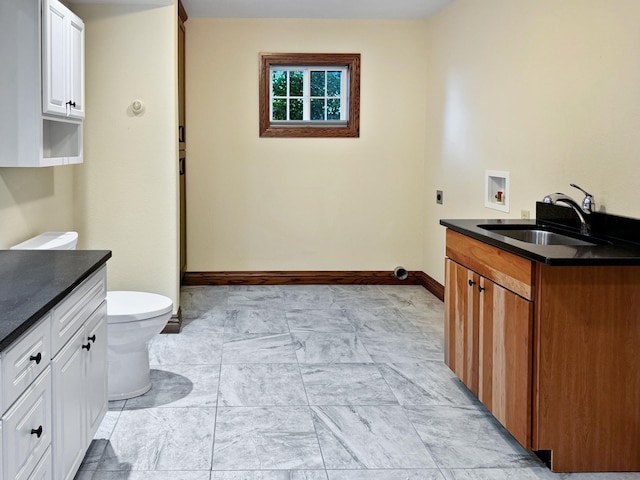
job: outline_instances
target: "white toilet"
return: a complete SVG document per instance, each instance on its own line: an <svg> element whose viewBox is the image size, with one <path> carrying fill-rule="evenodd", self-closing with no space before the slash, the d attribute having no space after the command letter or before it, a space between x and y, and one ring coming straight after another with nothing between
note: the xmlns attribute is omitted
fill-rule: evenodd
<svg viewBox="0 0 640 480"><path fill-rule="evenodd" d="M78 236L78 232L45 232L45 233L38 235L10 248L12 250L75 250L77 244Z"/></svg>
<svg viewBox="0 0 640 480"><path fill-rule="evenodd" d="M129 291L108 291L107 296L108 338L108 380L109 400L127 399L144 394L151 388L148 343L155 335L161 332L171 317L173 308L172 300L167 297L153 293ZM78 236L77 232L46 232L10 248L25 250L72 250L76 248Z"/></svg>
<svg viewBox="0 0 640 480"><path fill-rule="evenodd" d="M109 400L118 400L130 398L144 394L151 389L148 343L153 337L161 332L171 317L173 306L171 299L161 295L146 292L126 291L107 291L108 338L108 380Z"/></svg>

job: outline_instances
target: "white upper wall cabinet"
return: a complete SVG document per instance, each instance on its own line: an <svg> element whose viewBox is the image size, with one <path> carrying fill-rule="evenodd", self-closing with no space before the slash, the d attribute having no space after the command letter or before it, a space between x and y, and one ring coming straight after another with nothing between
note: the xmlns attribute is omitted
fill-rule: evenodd
<svg viewBox="0 0 640 480"><path fill-rule="evenodd" d="M84 118L84 24L82 20L57 0L44 0L43 7L42 37L43 99L43 113L78 118Z"/></svg>
<svg viewBox="0 0 640 480"><path fill-rule="evenodd" d="M57 0L0 0L0 11L0 106L0 167L44 167L83 162L84 72L84 26L82 20Z"/></svg>

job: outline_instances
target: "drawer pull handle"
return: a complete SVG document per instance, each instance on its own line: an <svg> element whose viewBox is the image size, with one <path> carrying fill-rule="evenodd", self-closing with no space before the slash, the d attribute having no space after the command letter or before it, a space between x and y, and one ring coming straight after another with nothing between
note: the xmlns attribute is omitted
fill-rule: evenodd
<svg viewBox="0 0 640 480"><path fill-rule="evenodd" d="M88 351L90 350L91 344L89 343L85 344L87 345L82 345L82 349L86 349Z"/></svg>
<svg viewBox="0 0 640 480"><path fill-rule="evenodd" d="M89 337L87 337L88 340L95 343L96 339L96 335L95 334Z"/></svg>
<svg viewBox="0 0 640 480"><path fill-rule="evenodd" d="M468 283L470 287L476 284L476 282L472 280L468 280Z"/></svg>
<svg viewBox="0 0 640 480"><path fill-rule="evenodd" d="M479 292L482 292L487 289L479 285L478 288Z"/></svg>
<svg viewBox="0 0 640 480"><path fill-rule="evenodd" d="M30 432L33 436L34 434L38 437L36 438L40 438L43 432L43 428L41 424L38 428L39 429L31 429L31 432Z"/></svg>
<svg viewBox="0 0 640 480"><path fill-rule="evenodd" d="M37 355L33 356L33 355L29 357L30 362L31 361L35 361L37 365L38 364L39 364L42 358L42 354L39 352Z"/></svg>

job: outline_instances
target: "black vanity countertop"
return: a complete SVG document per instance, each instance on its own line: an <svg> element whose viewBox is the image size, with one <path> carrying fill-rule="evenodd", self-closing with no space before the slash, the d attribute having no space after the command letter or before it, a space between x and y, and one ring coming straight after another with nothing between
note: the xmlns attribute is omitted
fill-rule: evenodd
<svg viewBox="0 0 640 480"><path fill-rule="evenodd" d="M611 241L610 244L587 246L551 245L540 245L524 242L501 235L499 230L488 230L481 227L481 225L526 225L537 226L542 224L533 220L462 219L440 220L440 224L454 231L520 256L531 260L554 266L575 266L640 265L640 245L601 234L598 238Z"/></svg>
<svg viewBox="0 0 640 480"><path fill-rule="evenodd" d="M4 350L31 326L41 318L77 286L103 265L112 256L110 251L96 250L0 250L0 352Z"/></svg>

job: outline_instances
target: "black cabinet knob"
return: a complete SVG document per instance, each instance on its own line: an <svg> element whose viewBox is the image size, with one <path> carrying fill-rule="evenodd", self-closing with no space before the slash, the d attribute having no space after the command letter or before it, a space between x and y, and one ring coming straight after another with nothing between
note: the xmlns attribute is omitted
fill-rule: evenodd
<svg viewBox="0 0 640 480"><path fill-rule="evenodd" d="M482 292L487 289L479 285L478 288L479 292Z"/></svg>
<svg viewBox="0 0 640 480"><path fill-rule="evenodd" d="M34 434L38 437L36 438L40 438L43 432L43 428L41 424L38 428L39 429L31 429L31 432L30 432L33 436Z"/></svg>
<svg viewBox="0 0 640 480"><path fill-rule="evenodd" d="M86 338L90 341L91 341L95 343L96 339L96 335L95 334Z"/></svg>
<svg viewBox="0 0 640 480"><path fill-rule="evenodd" d="M470 286L472 286L476 284L476 282L472 280L468 280L469 287Z"/></svg>
<svg viewBox="0 0 640 480"><path fill-rule="evenodd" d="M85 344L87 345L82 345L82 349L86 349L88 351L90 350L91 344L89 343Z"/></svg>
<svg viewBox="0 0 640 480"><path fill-rule="evenodd" d="M30 362L31 361L35 361L37 365L38 364L39 364L42 358L42 354L39 352L38 351L37 355L33 356L33 355L29 357Z"/></svg>
<svg viewBox="0 0 640 480"><path fill-rule="evenodd" d="M76 108L74 107L76 107L76 103L71 101L71 100L66 103L66 104L71 106L72 107Z"/></svg>

